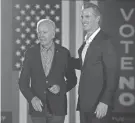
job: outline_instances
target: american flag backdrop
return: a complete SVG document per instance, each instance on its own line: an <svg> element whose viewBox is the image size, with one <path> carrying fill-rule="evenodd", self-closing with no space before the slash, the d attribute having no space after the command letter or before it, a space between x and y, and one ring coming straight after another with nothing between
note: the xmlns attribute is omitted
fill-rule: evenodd
<svg viewBox="0 0 135 123"><path fill-rule="evenodd" d="M22 65L22 61L24 60L24 53L27 49L27 48L36 43L38 43L36 32L36 25L39 20L44 18L53 20L55 22L56 26L56 33L55 42L60 43L61 43L61 0L47 0L34 0L21 0L23 1L13 0L15 1L13 5L13 58L13 69L18 70L20 69Z"/></svg>

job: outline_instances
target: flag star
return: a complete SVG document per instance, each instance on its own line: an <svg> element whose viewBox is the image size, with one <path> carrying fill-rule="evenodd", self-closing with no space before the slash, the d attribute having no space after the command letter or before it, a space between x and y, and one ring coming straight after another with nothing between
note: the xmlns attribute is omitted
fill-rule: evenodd
<svg viewBox="0 0 135 123"><path fill-rule="evenodd" d="M16 20L20 21L19 20L22 18L20 16L16 16Z"/></svg>
<svg viewBox="0 0 135 123"><path fill-rule="evenodd" d="M21 36L22 40L23 39L27 36L26 35L22 33Z"/></svg>
<svg viewBox="0 0 135 123"><path fill-rule="evenodd" d="M21 42L20 38L19 40L18 38L16 41L16 44L20 44Z"/></svg>
<svg viewBox="0 0 135 123"><path fill-rule="evenodd" d="M40 9L40 5L36 4L35 8L38 9Z"/></svg>
<svg viewBox="0 0 135 123"><path fill-rule="evenodd" d="M26 18L26 21L30 21L31 19L31 17L30 16L26 16L25 20Z"/></svg>
<svg viewBox="0 0 135 123"><path fill-rule="evenodd" d="M21 55L21 52L20 51L16 51L16 55L19 56Z"/></svg>
<svg viewBox="0 0 135 123"><path fill-rule="evenodd" d="M46 16L46 19L50 19L50 17L48 16Z"/></svg>
<svg viewBox="0 0 135 123"><path fill-rule="evenodd" d="M25 30L28 34L30 32L30 28L26 28L26 30Z"/></svg>
<svg viewBox="0 0 135 123"><path fill-rule="evenodd" d="M33 15L35 15L35 11L33 10L31 10L30 14Z"/></svg>
<svg viewBox="0 0 135 123"><path fill-rule="evenodd" d="M55 11L53 10L51 10L50 14L53 15L55 14Z"/></svg>
<svg viewBox="0 0 135 123"><path fill-rule="evenodd" d="M25 11L23 10L22 10L19 12L23 15L25 15Z"/></svg>
<svg viewBox="0 0 135 123"><path fill-rule="evenodd" d="M22 30L20 28L16 28L15 30L16 32L20 32Z"/></svg>
<svg viewBox="0 0 135 123"><path fill-rule="evenodd" d="M21 47L21 50L25 50L26 48L23 44Z"/></svg>
<svg viewBox="0 0 135 123"><path fill-rule="evenodd" d="M21 26L24 27L26 25L25 22L21 22Z"/></svg>
<svg viewBox="0 0 135 123"><path fill-rule="evenodd" d="M59 3L58 5L57 3L55 6L56 9L59 9L60 7Z"/></svg>
<svg viewBox="0 0 135 123"><path fill-rule="evenodd" d="M58 28L56 28L56 32L60 32L60 29Z"/></svg>
<svg viewBox="0 0 135 123"><path fill-rule="evenodd" d="M15 64L16 68L20 68L21 67L20 63L16 62L18 63Z"/></svg>
<svg viewBox="0 0 135 123"><path fill-rule="evenodd" d="M25 43L28 45L30 44L30 40L27 39Z"/></svg>
<svg viewBox="0 0 135 123"><path fill-rule="evenodd" d="M31 22L31 27L34 27L35 25L35 23L33 22Z"/></svg>
<svg viewBox="0 0 135 123"><path fill-rule="evenodd" d="M35 38L35 34L31 34L31 36L30 36L33 40Z"/></svg>
<svg viewBox="0 0 135 123"><path fill-rule="evenodd" d="M46 9L50 9L50 5L48 4L46 4L45 7Z"/></svg>
<svg viewBox="0 0 135 123"><path fill-rule="evenodd" d="M39 18L41 17L37 16L35 18L37 21L41 19Z"/></svg>
<svg viewBox="0 0 135 123"><path fill-rule="evenodd" d="M26 9L30 9L30 5L26 4L25 7Z"/></svg>
<svg viewBox="0 0 135 123"><path fill-rule="evenodd" d="M58 17L57 15L55 18L56 21L59 21L60 19L59 15Z"/></svg>
<svg viewBox="0 0 135 123"><path fill-rule="evenodd" d="M43 11L42 9L40 12L41 15L44 15L45 13L44 9Z"/></svg>
<svg viewBox="0 0 135 123"><path fill-rule="evenodd" d="M16 9L20 9L20 4L16 4L15 7Z"/></svg>
<svg viewBox="0 0 135 123"><path fill-rule="evenodd" d="M60 44L60 40L57 39L55 42L58 44Z"/></svg>
<svg viewBox="0 0 135 123"><path fill-rule="evenodd" d="M39 40L36 40L35 43L38 44L39 42Z"/></svg>
<svg viewBox="0 0 135 123"><path fill-rule="evenodd" d="M21 60L22 63L24 61L24 57L21 57L20 61Z"/></svg>

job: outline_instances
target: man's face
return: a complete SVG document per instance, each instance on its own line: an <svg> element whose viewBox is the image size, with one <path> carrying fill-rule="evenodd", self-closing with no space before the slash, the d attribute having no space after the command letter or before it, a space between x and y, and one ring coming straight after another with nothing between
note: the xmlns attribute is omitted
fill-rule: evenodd
<svg viewBox="0 0 135 123"><path fill-rule="evenodd" d="M38 31L37 35L38 33L38 38L41 44L46 45L50 43L54 37L55 32L54 28L52 24L45 22L44 22L40 23L40 25L38 27Z"/></svg>
<svg viewBox="0 0 135 123"><path fill-rule="evenodd" d="M82 19L83 29L88 32L91 31L93 31L98 25L99 20L99 16L96 16L94 13L93 9L91 8L86 8L88 9L84 9L82 12Z"/></svg>

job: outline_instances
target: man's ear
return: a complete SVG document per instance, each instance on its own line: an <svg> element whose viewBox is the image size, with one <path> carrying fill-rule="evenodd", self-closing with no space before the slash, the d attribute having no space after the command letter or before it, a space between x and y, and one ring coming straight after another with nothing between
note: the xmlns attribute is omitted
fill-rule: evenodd
<svg viewBox="0 0 135 123"><path fill-rule="evenodd" d="M53 33L53 38L55 38L55 29Z"/></svg>
<svg viewBox="0 0 135 123"><path fill-rule="evenodd" d="M99 17L101 16L97 16L96 21L97 19L98 24L99 23L101 18Z"/></svg>

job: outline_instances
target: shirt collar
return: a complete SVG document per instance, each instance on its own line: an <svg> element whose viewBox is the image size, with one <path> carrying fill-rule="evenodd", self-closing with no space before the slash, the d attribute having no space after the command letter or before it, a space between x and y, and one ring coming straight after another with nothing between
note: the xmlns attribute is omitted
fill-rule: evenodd
<svg viewBox="0 0 135 123"><path fill-rule="evenodd" d="M40 49L42 53L45 49L45 51L51 50L54 46L54 42L53 42L47 46L44 46L40 44Z"/></svg>
<svg viewBox="0 0 135 123"><path fill-rule="evenodd" d="M87 39L87 35L85 36L86 43L90 43L95 37L99 32L102 29L100 27ZM87 39L87 40L86 39Z"/></svg>

